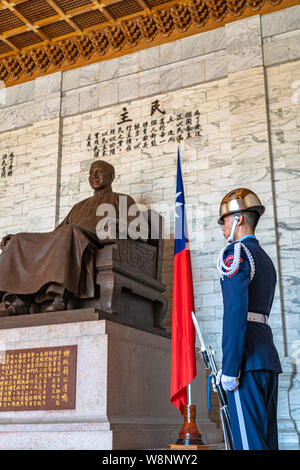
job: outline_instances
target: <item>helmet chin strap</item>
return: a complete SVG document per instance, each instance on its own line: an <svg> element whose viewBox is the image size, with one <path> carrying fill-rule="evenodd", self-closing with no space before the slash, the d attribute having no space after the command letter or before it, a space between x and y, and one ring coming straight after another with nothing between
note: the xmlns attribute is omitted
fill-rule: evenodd
<svg viewBox="0 0 300 470"><path fill-rule="evenodd" d="M235 216L234 221L232 226L230 235L227 239L228 244L229 243L233 243L234 241L234 234L237 224L239 220L239 216Z"/></svg>

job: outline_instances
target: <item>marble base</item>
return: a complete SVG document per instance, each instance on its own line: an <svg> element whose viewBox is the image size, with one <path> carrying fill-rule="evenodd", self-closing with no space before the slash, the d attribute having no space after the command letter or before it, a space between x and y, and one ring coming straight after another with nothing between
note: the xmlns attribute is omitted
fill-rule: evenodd
<svg viewBox="0 0 300 470"><path fill-rule="evenodd" d="M0 412L0 449L59 449L63 450L96 449L108 450L115 449L142 449L161 448L176 442L183 420L180 414L170 403L170 357L171 343L170 339L105 320L91 321L4 329L0 330L0 342L4 343L6 349L18 349L60 346L77 344L76 406L74 410ZM214 423L208 419L205 374L203 364L199 360L197 377L192 385L192 395L197 411L197 424L208 444L219 443L223 440L221 433Z"/></svg>

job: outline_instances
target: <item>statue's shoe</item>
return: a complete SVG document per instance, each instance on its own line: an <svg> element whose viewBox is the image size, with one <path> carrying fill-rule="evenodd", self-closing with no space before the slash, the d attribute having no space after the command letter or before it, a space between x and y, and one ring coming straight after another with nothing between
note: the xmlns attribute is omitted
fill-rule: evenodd
<svg viewBox="0 0 300 470"><path fill-rule="evenodd" d="M16 298L15 300L10 303L7 307L7 309L8 315L17 315L28 314L28 306L23 302L20 299Z"/></svg>
<svg viewBox="0 0 300 470"><path fill-rule="evenodd" d="M47 312L52 312L65 310L66 308L65 302L62 300L53 300L53 301L46 309Z"/></svg>

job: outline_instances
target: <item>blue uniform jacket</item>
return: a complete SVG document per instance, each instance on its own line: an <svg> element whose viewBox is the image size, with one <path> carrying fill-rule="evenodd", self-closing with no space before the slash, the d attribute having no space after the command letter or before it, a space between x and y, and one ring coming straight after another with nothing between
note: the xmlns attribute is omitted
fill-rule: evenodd
<svg viewBox="0 0 300 470"><path fill-rule="evenodd" d="M260 245L257 239L253 237L246 237L241 241L250 250L255 262L255 276L250 283L250 267L247 256L243 248L241 248L241 260L238 270L232 275L221 280L224 308L222 346L222 364L223 374L237 378L240 372L265 369L278 373L282 372L279 356L273 341L272 331L269 325L251 321L247 321L247 312L261 313L269 316L274 296L276 281L276 271L270 258ZM224 255L224 261L228 266L233 257L235 243L231 243L226 249Z"/></svg>

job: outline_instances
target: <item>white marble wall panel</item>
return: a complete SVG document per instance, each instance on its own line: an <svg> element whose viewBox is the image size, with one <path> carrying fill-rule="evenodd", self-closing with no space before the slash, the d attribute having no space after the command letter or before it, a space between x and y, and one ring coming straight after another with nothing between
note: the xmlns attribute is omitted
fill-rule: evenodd
<svg viewBox="0 0 300 470"><path fill-rule="evenodd" d="M7 233L14 233L18 231L38 231L45 232L51 230L55 227L58 184L57 176L60 157L60 148L61 79L63 75L59 72L54 74L39 78L29 84L18 85L17 99L21 100L22 91L27 90L22 99L30 101L19 105L7 106L0 110L0 116L6 118L14 115L16 129L20 124L20 128L9 132L0 133L0 148L1 166L3 159L3 155L12 153L15 155L13 172L12 176L0 177L0 190L3 195L0 200L2 221L0 228L1 237ZM2 125L6 126L10 122L8 118ZM10 194L13 199L9 199Z"/></svg>
<svg viewBox="0 0 300 470"><path fill-rule="evenodd" d="M299 219L300 197L300 172L299 168L300 158L299 154L300 146L299 118L300 112L300 102L294 97L300 87L300 60L279 66L274 66L267 69L267 81L268 99L270 103L269 111L270 119L270 134L272 154L274 169L274 186L276 198L276 213L279 238L279 254L281 266L282 304L285 322L287 355L293 358L293 367L297 370L299 366L299 354L300 314L299 298L300 290L299 286L300 270L300 246L299 242L300 228ZM299 392L300 384L297 374L294 378L290 395L291 407L291 413L298 427L300 422L299 403Z"/></svg>
<svg viewBox="0 0 300 470"><path fill-rule="evenodd" d="M285 62L299 58L300 50L300 41L299 37L300 23L300 5L298 5L293 7L268 14L261 17L263 45L263 56L265 65L269 66Z"/></svg>
<svg viewBox="0 0 300 470"><path fill-rule="evenodd" d="M8 233L15 233L19 231L25 231L29 228L27 219L28 213L28 207L30 199L30 178L28 170L30 163L32 140L32 133L30 128L20 129L20 130L1 134L0 143L1 170L0 187L0 225L1 237ZM9 157L13 152L13 168L11 176L4 176L3 171L3 158L6 154L9 162Z"/></svg>

